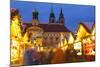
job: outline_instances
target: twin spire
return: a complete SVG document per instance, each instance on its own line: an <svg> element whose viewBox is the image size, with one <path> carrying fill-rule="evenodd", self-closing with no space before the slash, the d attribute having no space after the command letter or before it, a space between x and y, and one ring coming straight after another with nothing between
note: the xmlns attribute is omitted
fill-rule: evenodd
<svg viewBox="0 0 100 67"><path fill-rule="evenodd" d="M55 23L64 24L64 18L62 10L62 7L61 9L58 21L56 22L55 16L52 8L51 11L49 19L49 23Z"/></svg>
<svg viewBox="0 0 100 67"><path fill-rule="evenodd" d="M54 23L60 24L64 24L64 14L63 16L62 7L59 15L58 21L56 21L55 15L53 11L53 8L51 8L51 10L49 18L49 23L52 24L56 24ZM38 18L39 12L35 9L36 10L32 12L33 16L33 20L40 20Z"/></svg>
<svg viewBox="0 0 100 67"><path fill-rule="evenodd" d="M55 19L56 21L55 16L53 10L53 8L51 8L51 12L49 18L49 23L55 23L56 22Z"/></svg>

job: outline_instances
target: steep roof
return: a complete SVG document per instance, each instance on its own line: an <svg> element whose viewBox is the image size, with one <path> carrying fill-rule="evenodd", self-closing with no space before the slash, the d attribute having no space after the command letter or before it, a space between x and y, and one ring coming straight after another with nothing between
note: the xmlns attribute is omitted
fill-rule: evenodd
<svg viewBox="0 0 100 67"><path fill-rule="evenodd" d="M78 39L75 39L80 41L81 39L82 38L83 38L90 35L90 31L85 24L81 23L80 23L77 30L76 34L76 38Z"/></svg>
<svg viewBox="0 0 100 67"><path fill-rule="evenodd" d="M58 24L38 24L40 25L36 25L44 30L44 32L69 32L71 31L67 29L64 25ZM23 23L23 31L25 32L27 28L32 26L32 24L30 23Z"/></svg>
<svg viewBox="0 0 100 67"><path fill-rule="evenodd" d="M80 23L78 26L77 30L76 34L77 33L81 25L85 28L86 31L90 33L91 32L89 26L83 23Z"/></svg>

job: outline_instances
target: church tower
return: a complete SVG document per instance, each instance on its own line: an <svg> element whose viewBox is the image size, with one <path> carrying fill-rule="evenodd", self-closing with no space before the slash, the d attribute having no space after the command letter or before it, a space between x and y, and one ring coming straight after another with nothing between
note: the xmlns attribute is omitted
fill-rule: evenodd
<svg viewBox="0 0 100 67"><path fill-rule="evenodd" d="M33 17L32 18L32 25L38 25L39 23L38 15L39 15L38 11L35 9L36 10L32 12Z"/></svg>
<svg viewBox="0 0 100 67"><path fill-rule="evenodd" d="M50 23L55 23L56 22L55 17L53 10L53 8L51 8L51 11L49 19L49 23L52 24Z"/></svg>
<svg viewBox="0 0 100 67"><path fill-rule="evenodd" d="M61 9L58 21L58 23L63 24L64 24L64 16L62 11L62 7Z"/></svg>

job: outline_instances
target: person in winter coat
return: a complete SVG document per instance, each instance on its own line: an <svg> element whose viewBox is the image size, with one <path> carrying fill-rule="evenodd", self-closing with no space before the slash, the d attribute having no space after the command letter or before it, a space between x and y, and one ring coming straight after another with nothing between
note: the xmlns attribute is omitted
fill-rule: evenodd
<svg viewBox="0 0 100 67"><path fill-rule="evenodd" d="M58 48L57 48L55 52L53 54L52 61L51 59L51 64L64 63L65 61L65 55L62 49Z"/></svg>
<svg viewBox="0 0 100 67"><path fill-rule="evenodd" d="M38 59L39 56L37 51L32 48L30 48L26 50L24 56L25 63L23 64L28 65L36 65L40 64L40 61Z"/></svg>

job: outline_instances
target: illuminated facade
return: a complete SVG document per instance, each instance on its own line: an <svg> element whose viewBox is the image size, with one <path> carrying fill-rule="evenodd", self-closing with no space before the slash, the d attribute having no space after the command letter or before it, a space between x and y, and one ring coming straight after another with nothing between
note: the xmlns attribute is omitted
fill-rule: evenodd
<svg viewBox="0 0 100 67"><path fill-rule="evenodd" d="M95 24L93 24L92 29L90 33L91 33L91 35L84 38L83 39L82 41L83 45L83 54L86 55L95 55Z"/></svg>
<svg viewBox="0 0 100 67"><path fill-rule="evenodd" d="M39 38L40 38L40 39L42 43L41 44L37 44L40 42L36 43L36 44L40 46L44 46L53 48L54 47L58 47L58 44L62 42L62 40L63 42L65 37L66 39L66 37L70 31L64 26L64 18L63 13L61 8L60 17L59 15L59 19L56 23L56 20L54 19L56 19L54 14L52 9L50 15L49 19L49 23L47 24L43 24L39 21L38 16L39 15L38 11L35 10L32 14L33 14L33 16L32 23L23 23L23 33L27 33L28 31L29 39L30 40L34 41L35 39L36 37L36 39Z"/></svg>
<svg viewBox="0 0 100 67"><path fill-rule="evenodd" d="M33 18L31 23L23 23L21 22L19 13L17 9L11 9L11 61L14 65L14 61L15 62L19 61L18 63L19 64L23 62L24 61L23 60L22 58L24 53L26 49L30 47L32 48L36 48L37 51L43 51L45 47L46 48L51 49L59 48L59 47L63 49L63 50L67 49L67 42L66 38L68 35L70 31L64 26L64 18L63 13L61 8L61 10L58 21L56 22L54 12L53 14L53 10L52 9L50 15L49 19L49 23L47 24L41 24L41 23L38 18L39 13L38 12L37 10L36 10L32 12L33 16L32 18ZM20 60L22 60L21 62Z"/></svg>
<svg viewBox="0 0 100 67"><path fill-rule="evenodd" d="M77 56L82 55L80 56L85 55L95 55L95 26L93 25L91 32L90 32L84 24L80 23L78 27L78 29L76 33L77 34L74 34L70 31L64 26L64 20L65 22L64 16L62 10L62 8L59 15L59 18L56 22L56 18L54 14L53 9L51 9L51 12L49 18L49 23L45 24L44 25L41 21L40 23L38 16L39 14L40 13L36 10L32 12L33 17L32 18L32 22L28 23L24 22L22 22L20 18L21 18L21 17L18 10L16 9L11 9L11 26L10 30L11 30L10 36L11 44L11 64L23 64L24 60L23 58L26 50L30 48L33 48L39 52L43 51L46 52L44 51L49 51L49 49L54 51L55 52L57 48L61 48L64 52L68 49L74 50L73 49L77 52Z"/></svg>
<svg viewBox="0 0 100 67"><path fill-rule="evenodd" d="M89 43L93 44L91 43L94 42L90 40L92 39L90 39L92 34L92 32L86 27L87 26L82 23L80 23L77 30L76 35L76 37L74 45L74 49L77 51L77 55L86 55L90 50L91 52L91 45ZM94 26L94 25L93 24L93 26ZM93 28L94 30L94 27ZM92 47L93 47L93 46L92 45Z"/></svg>

